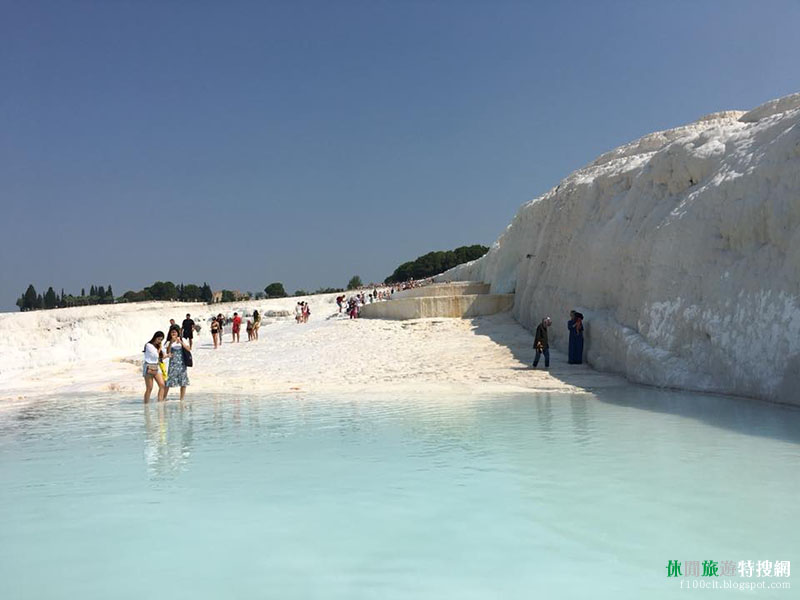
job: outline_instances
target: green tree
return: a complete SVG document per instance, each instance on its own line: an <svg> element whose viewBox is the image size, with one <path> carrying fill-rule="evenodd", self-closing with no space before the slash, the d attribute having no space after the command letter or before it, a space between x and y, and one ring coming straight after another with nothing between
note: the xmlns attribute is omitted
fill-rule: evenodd
<svg viewBox="0 0 800 600"><path fill-rule="evenodd" d="M213 300L213 292L210 286L207 282L204 282L201 293L201 299L205 302L210 304Z"/></svg>
<svg viewBox="0 0 800 600"><path fill-rule="evenodd" d="M57 298L52 286L50 286L44 296L44 308L49 309L56 308L57 304Z"/></svg>
<svg viewBox="0 0 800 600"><path fill-rule="evenodd" d="M37 294L34 286L30 284L23 296L23 305L22 310L33 310L37 308Z"/></svg>
<svg viewBox="0 0 800 600"><path fill-rule="evenodd" d="M283 284L280 282L273 282L266 286L264 290L267 298L280 298L287 297L288 295L284 288Z"/></svg>
<svg viewBox="0 0 800 600"><path fill-rule="evenodd" d="M363 287L363 283L359 275L354 275L349 281L347 285L347 290L352 290L357 289Z"/></svg>
<svg viewBox="0 0 800 600"><path fill-rule="evenodd" d="M82 288L81 291L81 295L82 297L86 295L85 288Z"/></svg>
<svg viewBox="0 0 800 600"><path fill-rule="evenodd" d="M178 290L174 283L170 281L163 282L158 281L143 290L148 292L152 299L157 300L174 300L178 298Z"/></svg>
<svg viewBox="0 0 800 600"><path fill-rule="evenodd" d="M234 294L233 291L227 290L222 290L221 299L222 302L233 302L237 299L236 298Z"/></svg>
<svg viewBox="0 0 800 600"><path fill-rule="evenodd" d="M388 284L406 281L412 278L419 279L430 277L441 273L460 264L479 258L489 251L488 247L480 245L464 246L448 251L434 251L421 256L414 260L403 263L388 277L383 281Z"/></svg>
<svg viewBox="0 0 800 600"><path fill-rule="evenodd" d="M130 302L139 302L153 299L146 290L141 291L128 291L124 293L122 297L125 301Z"/></svg>
<svg viewBox="0 0 800 600"><path fill-rule="evenodd" d="M107 300L107 302L112 303L114 302L114 297L111 285L110 284L106 290L105 296Z"/></svg>
<svg viewBox="0 0 800 600"><path fill-rule="evenodd" d="M306 290L300 289L299 289L295 291L293 295L296 297L305 296L309 295L309 294Z"/></svg>
<svg viewBox="0 0 800 600"><path fill-rule="evenodd" d="M97 295L96 288L93 284L91 287L90 285L90 296L95 296Z"/></svg>
<svg viewBox="0 0 800 600"><path fill-rule="evenodd" d="M184 286L182 292L182 300L189 301L197 301L202 300L202 289L198 286L194 284L189 284Z"/></svg>

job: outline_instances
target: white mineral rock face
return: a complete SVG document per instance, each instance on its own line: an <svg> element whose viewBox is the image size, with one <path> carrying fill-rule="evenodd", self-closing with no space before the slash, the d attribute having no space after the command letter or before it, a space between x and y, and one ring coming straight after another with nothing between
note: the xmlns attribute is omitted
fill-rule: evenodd
<svg viewBox="0 0 800 600"><path fill-rule="evenodd" d="M724 111L671 130L651 134L605 154L567 177L554 189L522 206L513 220L485 257L455 268L439 277L443 280L481 280L491 283L493 293L516 292L514 316L528 328L552 315L551 343L566 349L568 310L575 308L587 318L586 359L596 368L621 372L635 382L726 393L800 404L800 93L766 103L750 112Z"/></svg>

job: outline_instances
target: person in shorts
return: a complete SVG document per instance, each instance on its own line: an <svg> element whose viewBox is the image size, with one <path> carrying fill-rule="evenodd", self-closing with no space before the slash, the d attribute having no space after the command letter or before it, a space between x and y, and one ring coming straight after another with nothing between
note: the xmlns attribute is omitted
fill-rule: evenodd
<svg viewBox="0 0 800 600"><path fill-rule="evenodd" d="M187 312L185 320L182 323L181 330L182 328L182 337L187 340L189 345L190 349L192 348L193 338L195 324L191 317Z"/></svg>

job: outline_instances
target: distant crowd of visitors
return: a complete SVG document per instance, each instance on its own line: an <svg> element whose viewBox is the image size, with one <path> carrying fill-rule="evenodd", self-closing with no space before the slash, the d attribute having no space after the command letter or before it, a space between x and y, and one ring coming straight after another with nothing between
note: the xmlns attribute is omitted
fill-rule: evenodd
<svg viewBox="0 0 800 600"><path fill-rule="evenodd" d="M337 296L336 301L340 314L344 310L350 319L357 319L361 308L366 305L375 302L391 299L392 294L394 294L394 288L391 289L381 290L374 289L366 295L361 291L347 298L346 295Z"/></svg>

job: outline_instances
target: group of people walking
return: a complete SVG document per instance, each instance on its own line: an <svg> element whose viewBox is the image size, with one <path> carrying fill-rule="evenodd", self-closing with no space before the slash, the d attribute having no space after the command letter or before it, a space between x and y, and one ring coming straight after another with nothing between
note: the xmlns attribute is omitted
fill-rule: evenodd
<svg viewBox="0 0 800 600"><path fill-rule="evenodd" d="M307 301L298 301L295 307L295 318L297 324L307 323L310 316L310 307Z"/></svg>
<svg viewBox="0 0 800 600"><path fill-rule="evenodd" d="M583 360L584 332L584 328L583 321L584 317L582 313L572 310L570 313L570 319L567 324L569 332L568 359L568 364L582 364ZM537 327L535 334L534 341L535 357L533 363L533 369L538 366L541 356L544 355L544 367L549 369L550 361L548 330L552 323L551 317L545 317Z"/></svg>
<svg viewBox="0 0 800 600"><path fill-rule="evenodd" d="M357 293L348 298L345 295L337 296L336 301L340 314L344 310L350 319L357 319L361 308L367 304L380 301L390 300L394 290L392 287L391 291L387 290L378 291L377 288L365 295L362 291Z"/></svg>
<svg viewBox="0 0 800 600"><path fill-rule="evenodd" d="M211 319L210 328L215 349L222 345L223 339L224 327L229 320L220 313ZM252 320L248 319L246 326L248 337L248 341L253 341L258 340L258 335L261 324L261 316L257 310L254 310ZM232 325L231 330L232 338L232 342L239 342L242 319L238 312L234 312L233 318L230 321Z"/></svg>

